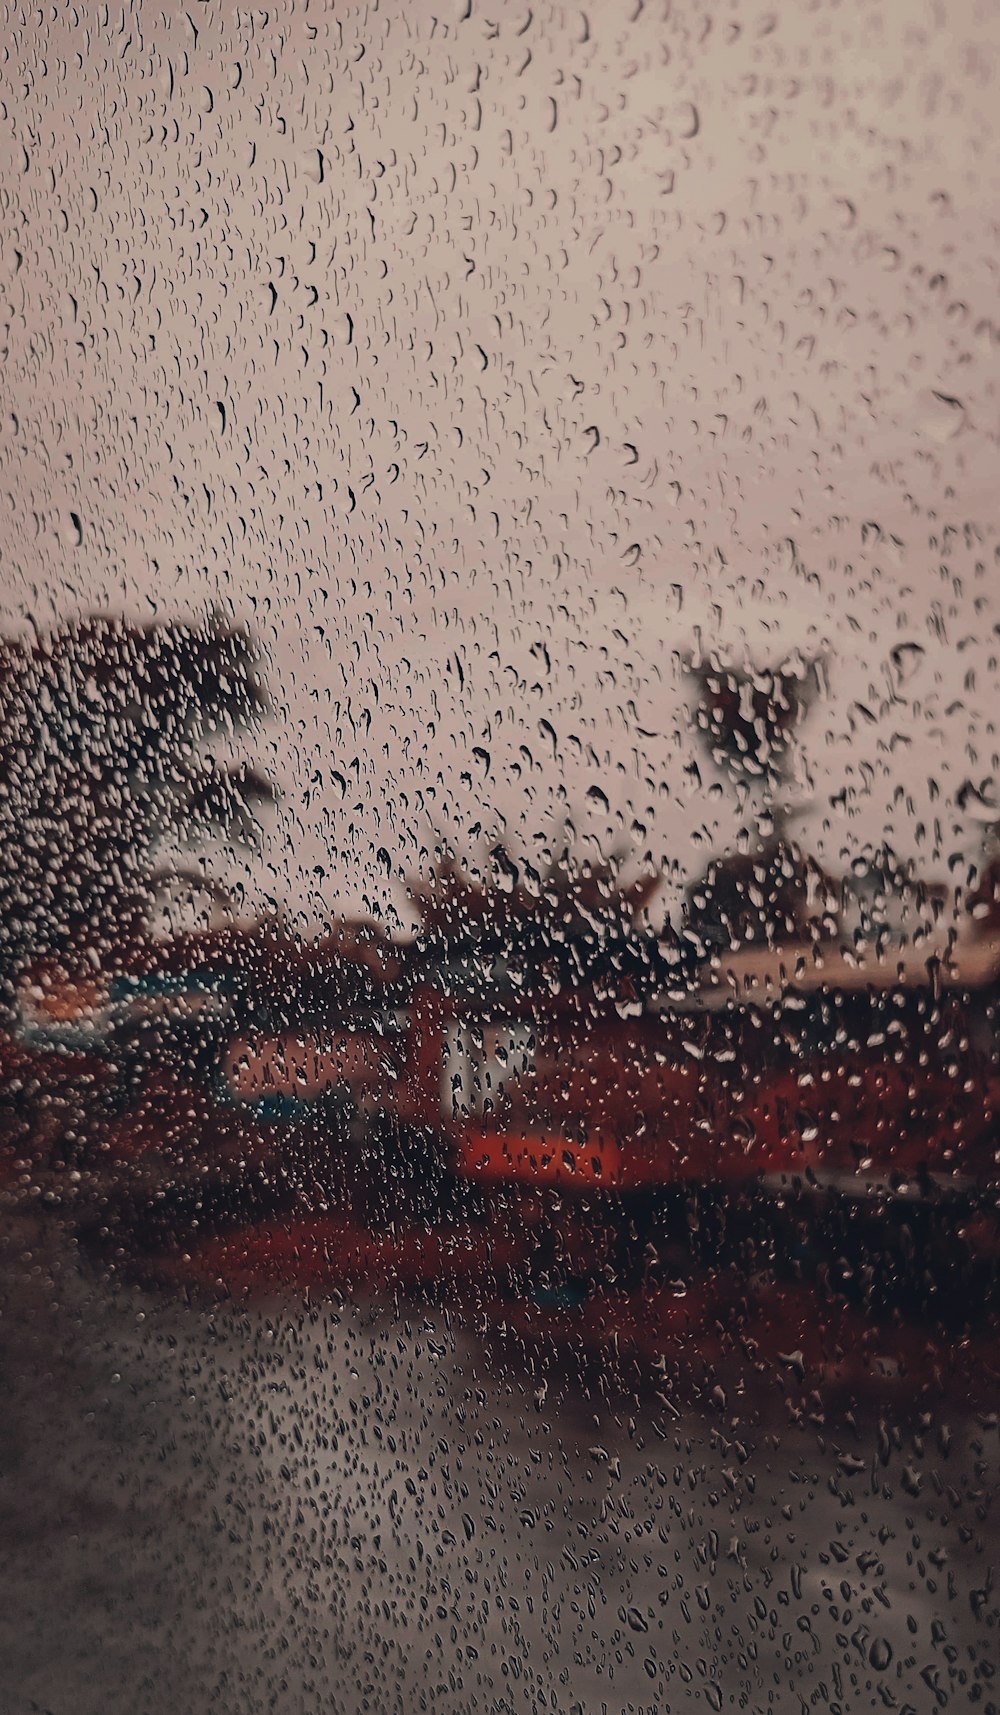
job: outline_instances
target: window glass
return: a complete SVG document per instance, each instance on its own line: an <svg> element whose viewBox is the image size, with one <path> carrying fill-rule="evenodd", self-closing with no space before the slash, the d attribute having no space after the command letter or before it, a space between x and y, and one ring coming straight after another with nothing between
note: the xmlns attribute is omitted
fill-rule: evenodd
<svg viewBox="0 0 1000 1715"><path fill-rule="evenodd" d="M724 0L477 0L29 6L9 0L0 27L0 639L0 1715L641 1713L995 1710L1000 926L997 210L1000 19L990 0Z"/></svg>

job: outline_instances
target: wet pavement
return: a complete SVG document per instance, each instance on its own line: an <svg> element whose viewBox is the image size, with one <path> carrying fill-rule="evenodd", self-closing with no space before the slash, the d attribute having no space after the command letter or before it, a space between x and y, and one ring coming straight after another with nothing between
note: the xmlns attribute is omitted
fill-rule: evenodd
<svg viewBox="0 0 1000 1715"><path fill-rule="evenodd" d="M104 1278L50 1219L8 1214L2 1238L0 1505L4 1598L0 1612L2 1715L174 1715L178 1712L489 1711L869 1710L994 1709L997 1626L992 1508L1000 1449L995 1418L944 1406L921 1426L865 1417L791 1424L777 1397L764 1411L732 1399L683 1405L534 1373L441 1310L379 1302L337 1305L299 1297L206 1307Z"/></svg>

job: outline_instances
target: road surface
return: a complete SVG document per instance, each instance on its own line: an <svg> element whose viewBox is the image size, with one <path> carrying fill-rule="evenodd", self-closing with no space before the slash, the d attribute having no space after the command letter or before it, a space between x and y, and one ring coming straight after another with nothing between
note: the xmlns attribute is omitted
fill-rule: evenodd
<svg viewBox="0 0 1000 1715"><path fill-rule="evenodd" d="M5 1715L211 1715L514 1712L838 1711L997 1708L997 1610L992 1533L999 1450L996 1419L941 1412L917 1434L877 1422L790 1424L776 1402L772 1421L741 1425L737 1401L665 1410L531 1377L435 1311L291 1303L210 1309L104 1280L50 1220L8 1215L0 1239L0 1542L0 1707Z"/></svg>

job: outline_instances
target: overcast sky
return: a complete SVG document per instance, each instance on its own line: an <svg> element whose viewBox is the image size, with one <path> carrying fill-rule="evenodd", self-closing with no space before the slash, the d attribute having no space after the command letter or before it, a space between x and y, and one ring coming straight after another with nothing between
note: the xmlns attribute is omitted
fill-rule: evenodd
<svg viewBox="0 0 1000 1715"><path fill-rule="evenodd" d="M975 844L976 826L953 805L959 782L994 774L1000 573L996 553L1000 14L991 3L727 4L393 0L387 5L261 8L134 2L106 23L33 20L13 31L0 73L0 165L3 436L0 440L0 586L9 629L98 607L169 616L219 602L255 626L268 654L277 714L261 750L284 795L258 889L307 911L385 908L437 829L470 846L505 829L513 849L541 854L569 816L592 850L623 843L687 875L734 837L739 816L687 731L681 654L700 638L775 659L794 646L829 656L829 690L802 733L815 796L806 837L835 870L864 842L888 836L936 875Z"/></svg>

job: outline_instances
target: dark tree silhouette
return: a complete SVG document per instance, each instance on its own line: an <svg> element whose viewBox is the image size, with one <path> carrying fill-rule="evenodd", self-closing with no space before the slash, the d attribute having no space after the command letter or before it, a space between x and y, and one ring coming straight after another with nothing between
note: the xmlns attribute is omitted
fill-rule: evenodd
<svg viewBox="0 0 1000 1715"><path fill-rule="evenodd" d="M689 668L699 690L693 721L717 764L733 774L765 780L772 792L782 779L796 727L808 710L816 685L814 664L799 663L780 669L759 670L735 668L713 659L700 659Z"/></svg>
<svg viewBox="0 0 1000 1715"><path fill-rule="evenodd" d="M270 785L252 769L227 767L207 752L211 742L250 728L266 711L256 649L247 631L210 618L198 623L131 624L117 618L90 617L26 642L7 640L0 647L0 966L8 976L32 954L108 948L141 932L155 893L155 848L168 834L185 839L220 831L237 840L251 837L257 809L270 795Z"/></svg>
<svg viewBox="0 0 1000 1715"><path fill-rule="evenodd" d="M605 994L648 993L672 978L675 966L664 959L661 945L670 933L658 937L638 924L640 914L659 886L661 877L653 872L626 882L621 856L599 863L575 860L568 851L543 874L498 846L491 854L493 873L475 880L450 852L441 857L427 879L412 884L410 893L421 919L415 947L417 961L482 966L499 961L516 976L522 992L545 986L552 992L583 990Z"/></svg>
<svg viewBox="0 0 1000 1715"><path fill-rule="evenodd" d="M799 846L783 838L773 838L749 854L733 854L711 861L702 877L687 889L684 920L701 956L748 946L779 945L833 937L840 898L834 883L815 859L803 853Z"/></svg>
<svg viewBox="0 0 1000 1715"><path fill-rule="evenodd" d="M837 901L834 886L819 864L789 837L785 796L791 751L797 726L807 712L820 685L818 662L795 657L776 669L726 665L718 656L699 656L688 664L697 688L693 723L716 765L725 770L733 781L756 784L766 807L762 824L769 830L750 852L717 857L687 891L684 916L687 933L699 956L747 945L778 944L834 935Z"/></svg>

